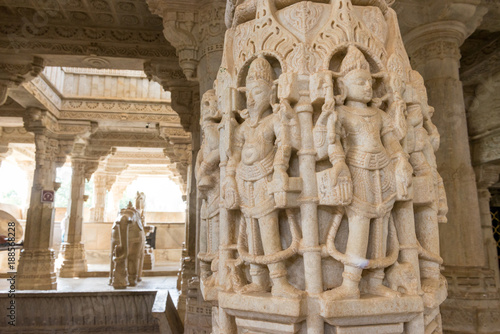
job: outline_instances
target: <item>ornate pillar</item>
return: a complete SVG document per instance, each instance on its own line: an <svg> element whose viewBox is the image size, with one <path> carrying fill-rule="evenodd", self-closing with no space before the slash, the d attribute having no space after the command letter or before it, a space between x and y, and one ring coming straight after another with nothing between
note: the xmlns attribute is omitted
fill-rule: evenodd
<svg viewBox="0 0 500 334"><path fill-rule="evenodd" d="M497 290L500 288L500 280L497 247L493 234L491 213L490 206L491 194L489 188L494 184L498 182L500 173L500 166L496 165L482 165L475 168L478 191L479 206L482 231L483 235L483 242L486 266L494 273L495 283L493 287Z"/></svg>
<svg viewBox="0 0 500 334"><path fill-rule="evenodd" d="M494 274L489 267L484 243L485 231L482 226L487 220L481 211L487 210L489 216L488 200L484 190L479 189L472 164L465 108L463 88L459 73L461 56L460 47L464 41L478 26L486 10L478 6L481 1L457 1L447 0L438 3L422 1L421 6L436 4L433 11L421 16L412 11L413 17L425 17L424 22L411 29L404 35L405 43L413 65L423 76L429 95L429 104L435 108L433 120L441 134L440 150L436 153L438 169L443 178L447 196L449 210L447 216L448 224L440 224L440 245L445 268L443 273L448 281L448 299L442 304L443 330L448 333L476 332L492 333L498 328L499 310L499 300Z"/></svg>
<svg viewBox="0 0 500 334"><path fill-rule="evenodd" d="M45 126L44 121L55 122L49 115L37 109L28 109L24 127L35 134L36 156L36 164L31 195L30 206L28 210L24 243L24 247L21 251L19 262L17 288L21 290L34 289L45 290L56 289L56 276L54 268L54 262L55 256L54 251L50 249L53 229L54 203L54 194L58 187L55 181L56 167L61 167L67 158L63 148L64 142L59 141L54 134Z"/></svg>
<svg viewBox="0 0 500 334"><path fill-rule="evenodd" d="M27 215L24 247L20 254L18 273L17 288L21 290L29 290L33 289L44 290L57 289L56 276L54 268L55 255L54 250L50 248L52 243L54 212L54 195L59 186L55 181L56 169L64 164L67 156L72 150L75 137L90 132L91 128L90 122L73 122L69 124L59 121L47 111L42 111L36 108L29 108L26 112L24 120L26 130L35 133L35 140L36 152L35 157L36 163L31 194L30 206Z"/></svg>
<svg viewBox="0 0 500 334"><path fill-rule="evenodd" d="M60 277L77 277L81 274L87 271L87 263L84 246L82 238L83 213L85 198L85 179L89 179L98 166L98 160L90 160L79 157L72 157L71 161L73 171L72 175L70 212L67 235L66 241L61 244L62 259L63 259L60 271Z"/></svg>
<svg viewBox="0 0 500 334"><path fill-rule="evenodd" d="M94 174L94 206L92 214L92 221L97 222L105 222L106 202L107 180L107 175L103 173L99 172Z"/></svg>
<svg viewBox="0 0 500 334"><path fill-rule="evenodd" d="M436 155L437 159L438 169L443 178L448 200L449 211L447 216L449 224L441 225L440 232L441 253L446 266L477 267L484 266L484 250L482 246L482 237L475 176L471 161L462 84L459 77L460 59L460 46L468 35L467 28L463 23L456 21L433 22L410 31L405 37L406 46L415 69L422 74L429 93L429 104L435 108L435 113L433 119L437 127L441 132L441 141L440 148Z"/></svg>
<svg viewBox="0 0 500 334"><path fill-rule="evenodd" d="M192 121L189 127L185 127L192 135L192 155L191 166L188 178L188 194L187 198L188 210L186 229L186 252L188 257L183 265L183 280L183 284L187 285L192 267L197 264L193 260L199 250L197 240L200 222L199 216L200 206L194 173L194 166L201 143L201 133L199 123L199 97L212 87L220 68L224 43L224 34L226 29L224 21L226 1L220 0L209 2L189 1L179 7L173 7L157 0L147 0L150 10L163 18L165 38L176 48L179 58L179 64L187 80L199 82L199 94L193 94L192 105L186 110L191 117ZM186 113L181 110L184 108L176 108L176 104L183 104L184 99L180 99L174 86L172 86L172 106L181 116ZM193 310L200 309L201 297L194 284L191 296L193 296ZM192 319L193 324L198 322L197 315L193 314L195 318ZM184 300L184 295L180 295L179 306ZM186 330L189 331L189 326L186 322ZM208 304L204 306L211 308Z"/></svg>

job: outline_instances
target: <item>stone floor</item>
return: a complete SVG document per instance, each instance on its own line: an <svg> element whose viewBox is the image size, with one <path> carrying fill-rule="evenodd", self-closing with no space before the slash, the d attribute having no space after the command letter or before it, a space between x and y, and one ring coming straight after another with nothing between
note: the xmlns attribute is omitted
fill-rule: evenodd
<svg viewBox="0 0 500 334"><path fill-rule="evenodd" d="M88 278L57 278L57 290L53 292L90 292L113 291L113 287L108 285L108 277L90 277ZM176 288L177 280L177 276L158 276L154 277L144 277L142 281L135 287L129 287L126 289L130 291L139 290L168 290L175 305L177 305L177 301L180 293ZM5 277L0 280L0 293L4 293L8 291L9 283Z"/></svg>

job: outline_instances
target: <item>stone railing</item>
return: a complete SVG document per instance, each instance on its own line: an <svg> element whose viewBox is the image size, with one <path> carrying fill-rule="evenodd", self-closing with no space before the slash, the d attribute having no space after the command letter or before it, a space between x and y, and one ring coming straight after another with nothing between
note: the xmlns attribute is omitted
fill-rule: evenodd
<svg viewBox="0 0 500 334"><path fill-rule="evenodd" d="M5 309L10 305L15 305L15 327L6 321L0 322L0 333L7 333L131 333L157 333L180 334L184 331L178 314L167 291L129 291L71 292L44 292L38 291L15 293L15 296L4 293L0 293L0 300ZM16 304L11 304L12 299Z"/></svg>

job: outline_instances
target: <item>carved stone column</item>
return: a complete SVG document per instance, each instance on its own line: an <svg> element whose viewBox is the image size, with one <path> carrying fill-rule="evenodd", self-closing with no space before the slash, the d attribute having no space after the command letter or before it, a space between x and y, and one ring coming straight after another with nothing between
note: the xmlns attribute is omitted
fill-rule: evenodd
<svg viewBox="0 0 500 334"><path fill-rule="evenodd" d="M58 187L55 182L56 167L60 167L64 164L66 157L62 148L63 143L54 138L53 134L43 125L43 121L48 118L47 114L42 116L39 110L27 110L32 119L25 121L27 129L35 133L36 157L36 165L29 209L27 215L24 247L20 254L17 285L17 289L22 290L33 289L48 290L57 288L54 266L55 255L54 250L50 249L53 229L54 202L44 202L42 198L43 193L48 197L52 196Z"/></svg>
<svg viewBox="0 0 500 334"><path fill-rule="evenodd" d="M89 160L77 157L73 157L71 161L73 171L71 189L71 200L69 221L66 241L61 246L62 256L63 260L60 271L60 277L77 277L82 273L87 272L87 263L84 246L82 238L83 213L85 198L85 179L89 179L94 171L98 168L98 160Z"/></svg>
<svg viewBox="0 0 500 334"><path fill-rule="evenodd" d="M94 173L94 205L92 217L92 221L97 222L103 222L105 219L106 205L107 175L103 173Z"/></svg>
<svg viewBox="0 0 500 334"><path fill-rule="evenodd" d="M467 2L447 0L435 4L435 8L427 15L419 16L417 12L412 12L413 17L426 17L426 21L404 34L405 43L413 65L423 76L429 95L429 104L435 108L433 120L441 134L440 150L436 153L438 169L443 178L448 200L448 224L440 224L440 234L441 254L444 260L445 269L443 273L448 281L448 299L442 304L443 330L448 333L478 332L485 333L495 333L500 318L498 292L496 287L494 274L488 266L485 250L482 223L481 205L487 206L484 191L478 191L474 170L472 166L465 108L463 87L459 75L461 53L459 48L467 37L476 29L487 10L477 6L481 3L477 0ZM432 5L431 2L422 1L421 6Z"/></svg>
<svg viewBox="0 0 500 334"><path fill-rule="evenodd" d="M163 18L165 38L176 48L179 58L179 64L184 74L188 80L198 82L200 95L194 99L193 103L187 110L187 114L191 115L192 122L187 130L192 133L192 156L191 167L194 166L201 143L201 133L199 123L199 97L209 89L213 88L214 81L220 69L224 44L224 35L226 28L224 21L226 1L218 0L209 2L187 1L180 7L171 6L157 0L147 0L150 10ZM186 227L186 244L188 257L183 265L183 270L191 271L196 262L192 261L198 251L197 236L200 223L199 214L200 206L193 168L191 168L188 177L188 217ZM180 99L176 89L172 85L172 107L182 116L181 108L176 107L176 103L181 104L186 99ZM193 284L193 291L190 295L193 299L193 309L199 309L194 304L198 305L197 297L201 301L201 296ZM179 306L184 300L184 295L180 295ZM181 275L189 279L187 272ZM189 327L186 323L186 330L189 331ZM183 281L184 287L188 281Z"/></svg>
<svg viewBox="0 0 500 334"><path fill-rule="evenodd" d="M31 194L30 205L27 216L24 247L20 255L18 273L17 288L21 290L28 290L35 289L44 290L57 289L56 276L54 268L55 255L54 250L50 248L52 243L54 212L54 195L60 184L55 182L56 168L61 167L65 163L67 155L71 152L75 138L91 131L91 122L71 122L59 121L48 112L35 108L29 108L26 112L24 120L26 130L35 133L36 163Z"/></svg>
<svg viewBox="0 0 500 334"><path fill-rule="evenodd" d="M448 224L440 226L440 234L441 252L445 265L452 266L479 267L484 266L484 250L481 243L482 238L477 191L474 172L472 168L462 85L459 78L460 56L460 46L468 35L467 28L463 23L455 21L446 21L427 24L417 28L408 33L405 38L406 46L415 69L422 74L429 93L429 104L435 108L433 120L441 134L441 144L437 156L438 171L442 175L448 199Z"/></svg>
<svg viewBox="0 0 500 334"><path fill-rule="evenodd" d="M483 241L485 256L485 261L488 268L494 272L495 282L495 289L500 289L500 280L497 247L496 242L493 235L491 214L490 207L491 194L489 188L499 180L500 170L500 166L494 165L484 165L475 168L478 191L479 206L483 236Z"/></svg>

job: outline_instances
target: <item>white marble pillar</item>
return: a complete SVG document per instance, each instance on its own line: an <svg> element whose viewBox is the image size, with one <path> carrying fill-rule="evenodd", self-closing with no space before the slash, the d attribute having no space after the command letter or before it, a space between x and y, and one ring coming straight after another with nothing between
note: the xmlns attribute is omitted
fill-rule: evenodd
<svg viewBox="0 0 500 334"><path fill-rule="evenodd" d="M458 20L440 21L420 26L406 34L405 43L414 68L422 74L429 94L429 104L435 108L433 120L441 135L440 150L436 153L438 170L443 179L449 207L447 224L440 224L440 233L441 255L444 261L444 274L448 282L448 298L441 306L444 333L462 333L467 332L496 333L500 324L500 298L495 281L495 273L490 269L486 259L480 204L486 211L487 201L482 190L479 199L475 173L472 166L463 90L459 74L461 53L459 48L465 39L472 31L470 23L474 23L474 4L465 5L469 10L468 14L463 16L469 20L462 23ZM484 11L477 11L478 16L484 15Z"/></svg>
<svg viewBox="0 0 500 334"><path fill-rule="evenodd" d="M447 196L449 209L447 217L449 223L440 225L440 235L441 251L445 265L459 267L481 267L485 266L477 190L474 171L472 167L462 84L459 77L460 59L460 47L467 35L465 25L457 21L445 21L432 23L418 27L406 35L405 42L414 68L422 74L429 94L429 104L435 108L433 120L441 135L441 142L440 149L436 154L437 158L438 170L443 179Z"/></svg>
<svg viewBox="0 0 500 334"><path fill-rule="evenodd" d="M500 170L500 166L494 165L483 165L475 168L478 190L479 207L481 220L481 224L483 236L483 241L485 256L485 260L487 267L495 273L496 288L500 288L500 278L498 260L497 245L493 235L491 211L490 206L491 195L489 188L499 180Z"/></svg>
<svg viewBox="0 0 500 334"><path fill-rule="evenodd" d="M82 238L83 213L85 198L84 194L85 190L85 179L90 177L90 176L97 166L98 162L77 158L72 158L72 167L73 171L72 176L70 214L66 241L61 244L62 262L59 277L77 277L81 274L87 271L87 263L84 246Z"/></svg>
<svg viewBox="0 0 500 334"><path fill-rule="evenodd" d="M106 204L106 182L107 178L105 174L101 173L96 173L94 176L94 210L92 216L92 221L97 222L102 222L105 220Z"/></svg>
<svg viewBox="0 0 500 334"><path fill-rule="evenodd" d="M24 247L21 251L20 255L16 286L20 290L48 290L57 288L56 277L54 266L55 255L53 248L51 250L54 213L54 202L42 202L42 192L47 191L55 191L57 187L55 183L56 169L64 164L65 157L58 160L58 154L60 150L60 144L58 140L48 137L41 131L35 133L36 155L36 165L29 209L27 215L24 243Z"/></svg>

